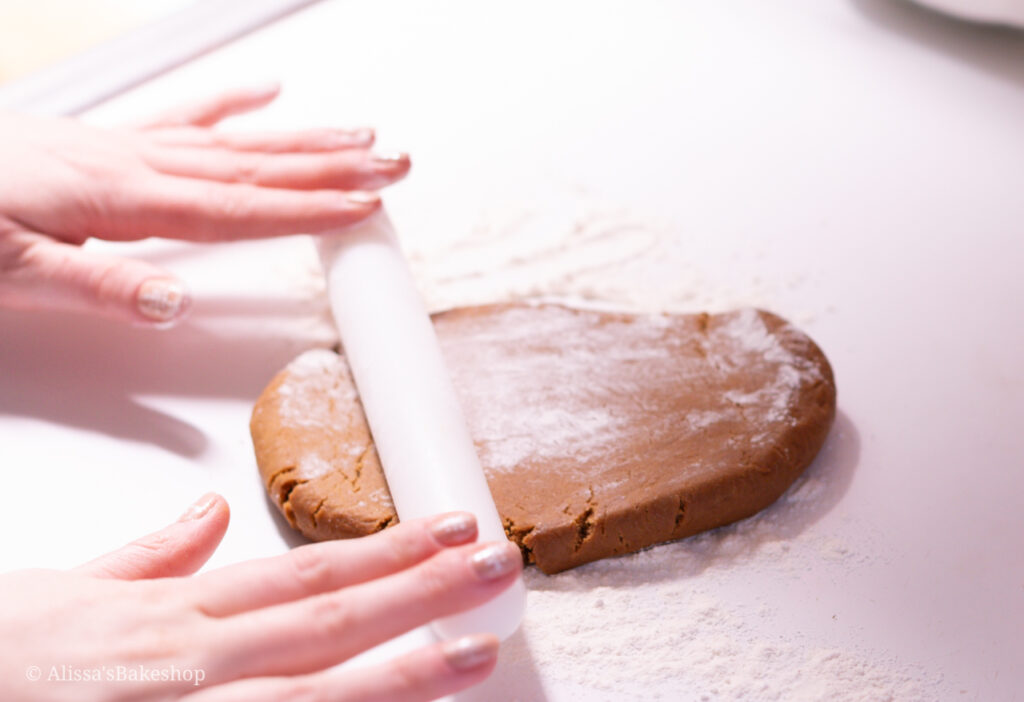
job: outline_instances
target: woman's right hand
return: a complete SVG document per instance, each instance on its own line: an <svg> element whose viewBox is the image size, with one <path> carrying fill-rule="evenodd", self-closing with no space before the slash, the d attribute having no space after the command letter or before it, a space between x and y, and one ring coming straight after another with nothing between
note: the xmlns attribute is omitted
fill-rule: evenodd
<svg viewBox="0 0 1024 702"><path fill-rule="evenodd" d="M494 668L499 641L486 633L426 647L379 665L337 670L326 669L431 620L472 608L496 596L513 582L523 568L519 550L511 543L476 544L476 524L471 514L455 513L402 524L366 538L306 545L276 557L242 563L192 576L218 545L229 520L226 501L210 494L169 527L76 569L19 571L0 576L0 595L5 603L0 618L0 698L27 701L185 700L207 702L333 699L337 702L431 700L484 680Z"/></svg>

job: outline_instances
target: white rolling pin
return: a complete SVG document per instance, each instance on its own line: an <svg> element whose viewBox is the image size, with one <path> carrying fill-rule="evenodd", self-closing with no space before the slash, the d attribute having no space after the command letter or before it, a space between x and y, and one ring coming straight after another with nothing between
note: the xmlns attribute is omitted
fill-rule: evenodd
<svg viewBox="0 0 1024 702"><path fill-rule="evenodd" d="M382 211L364 222L318 238L321 261L325 271L329 301L399 518L408 520L454 510L470 511L477 517L480 542L507 539L445 365L437 337L387 216ZM519 626L525 604L525 588L521 578L495 599L475 609L433 622L433 630L443 639L474 633L493 633L504 640Z"/></svg>

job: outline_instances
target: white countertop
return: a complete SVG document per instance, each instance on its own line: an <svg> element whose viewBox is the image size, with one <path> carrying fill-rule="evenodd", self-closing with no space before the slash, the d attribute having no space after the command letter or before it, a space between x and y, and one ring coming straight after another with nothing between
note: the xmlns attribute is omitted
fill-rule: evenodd
<svg viewBox="0 0 1024 702"><path fill-rule="evenodd" d="M87 115L93 121L112 124L221 87L281 77L287 89L278 104L236 126L376 125L382 145L412 152L414 172L385 198L432 301L475 303L490 290L460 278L433 279L482 228L523 237L536 252L545 226L613 217L656 239L667 253L643 276L624 266L619 288L626 304L668 300L673 309L758 304L790 318L817 339L833 363L839 389L839 419L824 453L811 469L812 492L781 505L753 527L710 537L552 578L531 574L531 605L571 607L573 587L644 594L654 571L680 593L714 595L723 633L740 617L747 641L778 638L856 654L879 670L912 671L923 699L1024 700L1024 350L1024 34L958 24L896 0L814 0L659 3L524 3L503 13L484 3L324 2L126 94ZM301 237L220 248L145 242L134 249L180 272L196 290L195 318L171 332L152 332L72 317L0 313L0 447L6 478L4 567L71 566L170 521L205 490L220 490L232 504L233 526L208 567L279 552L298 542L264 496L248 439L248 410L266 381L301 349L331 343L309 241ZM480 700L728 699L737 688L686 673L614 686L598 656L563 667L546 652L561 650L551 627L530 622ZM529 270L494 268L495 289L520 292L521 278L551 279L541 259ZM616 285L580 271L587 289L558 288L612 300ZM623 617L606 609L581 612L591 625L620 626ZM854 699L863 686L823 680L829 697ZM663 605L662 620L687 628L684 603ZM794 689L792 681L767 679L760 697ZM621 661L644 671L642 643ZM601 257L601 235L587 239L588 255Z"/></svg>

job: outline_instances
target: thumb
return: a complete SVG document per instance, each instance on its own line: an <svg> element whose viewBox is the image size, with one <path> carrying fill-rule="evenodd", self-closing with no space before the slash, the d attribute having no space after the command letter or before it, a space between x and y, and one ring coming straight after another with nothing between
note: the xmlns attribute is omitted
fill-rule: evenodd
<svg viewBox="0 0 1024 702"><path fill-rule="evenodd" d="M189 575L196 571L207 561L221 541L229 521L228 503L219 495L209 492L188 508L177 522L76 568L77 572L96 577L132 580Z"/></svg>
<svg viewBox="0 0 1024 702"><path fill-rule="evenodd" d="M44 309L88 312L148 325L166 325L178 321L188 310L191 300L184 285L170 273L149 263L86 251L77 246L57 241L33 232L19 231L0 232L0 305L28 309Z"/></svg>
<svg viewBox="0 0 1024 702"><path fill-rule="evenodd" d="M281 90L280 83L272 82L256 86L239 88L225 91L215 96L169 110L143 124L141 128L159 128L189 126L210 127L233 115L249 112L267 105L277 97Z"/></svg>

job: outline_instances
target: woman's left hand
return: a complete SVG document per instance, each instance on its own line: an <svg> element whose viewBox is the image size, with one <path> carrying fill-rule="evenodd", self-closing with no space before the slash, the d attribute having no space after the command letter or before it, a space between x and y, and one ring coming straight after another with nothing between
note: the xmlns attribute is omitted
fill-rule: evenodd
<svg viewBox="0 0 1024 702"><path fill-rule="evenodd" d="M374 135L371 129L327 129L264 133L225 133L210 128L225 117L263 107L279 94L277 85L263 89L229 92L214 99L174 111L142 127L115 129L92 127L74 120L0 114L0 307L78 310L141 323L172 323L187 311L189 300L185 286L171 274L147 262L104 255L79 247L89 236L120 242L154 236L208 242L326 231L365 219L381 206L375 190L403 178L411 164L406 154L380 155L371 152Z"/></svg>

